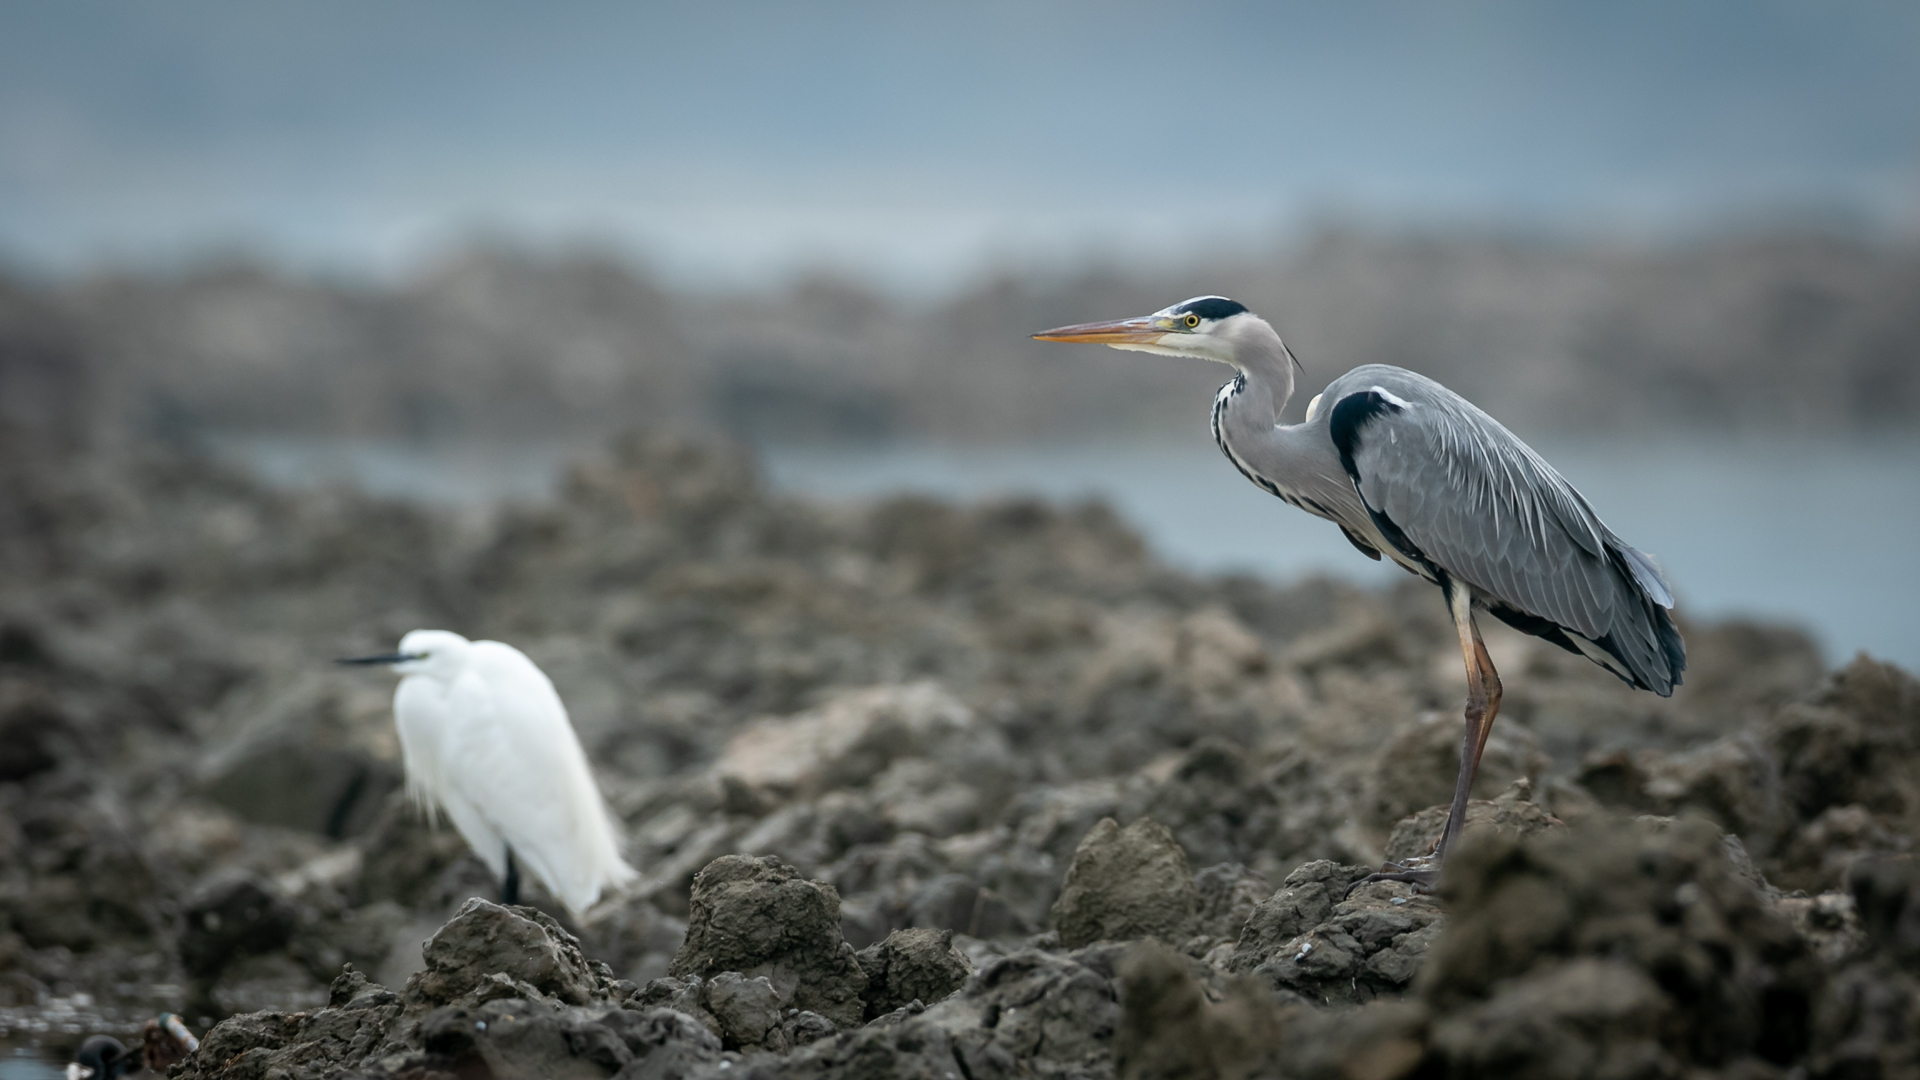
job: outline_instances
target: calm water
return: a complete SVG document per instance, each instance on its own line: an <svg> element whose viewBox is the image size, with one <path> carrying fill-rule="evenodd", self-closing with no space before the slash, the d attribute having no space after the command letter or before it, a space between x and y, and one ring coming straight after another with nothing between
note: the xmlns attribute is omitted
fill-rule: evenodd
<svg viewBox="0 0 1920 1080"><path fill-rule="evenodd" d="M1673 580L1682 608L1698 618L1743 614L1794 621L1815 632L1831 661L1843 661L1860 648L1920 671L1920 435L1866 441L1567 444L1540 448L1587 496L1617 533L1658 557ZM1163 558L1194 571L1245 570L1280 579L1317 571L1363 582L1389 582L1400 572L1362 558L1333 527L1268 497L1239 476L1202 437L1191 444L977 448L768 448L763 457L770 481L784 491L826 497L857 497L907 490L962 500L1024 492L1057 499L1106 498L1136 525ZM379 492L472 506L508 497L538 497L548 491L574 446L417 449L389 443L323 443L259 439L221 443L222 451L283 484L348 481Z"/></svg>
<svg viewBox="0 0 1920 1080"><path fill-rule="evenodd" d="M0 1041L0 1080L65 1080L64 1057L49 1049L38 1046L11 1045Z"/></svg>

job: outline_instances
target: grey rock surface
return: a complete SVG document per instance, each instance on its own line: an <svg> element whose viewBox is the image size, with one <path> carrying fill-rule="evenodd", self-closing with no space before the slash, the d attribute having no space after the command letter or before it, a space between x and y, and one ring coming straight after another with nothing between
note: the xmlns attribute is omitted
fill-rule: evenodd
<svg viewBox="0 0 1920 1080"><path fill-rule="evenodd" d="M1288 877L1277 894L1255 907L1224 965L1229 972L1252 974L1278 991L1295 994L1318 1004L1354 1004L1405 993L1442 928L1443 910L1435 899L1394 883L1374 883L1347 890L1371 870L1323 861L1307 864Z"/></svg>
<svg viewBox="0 0 1920 1080"><path fill-rule="evenodd" d="M1054 925L1064 946L1075 947L1102 940L1124 940L1149 935L1172 941L1183 941L1194 928L1199 899L1185 853L1166 827L1144 817L1123 829L1111 818L1102 818L1077 845L1059 897L1052 909Z"/></svg>
<svg viewBox="0 0 1920 1080"><path fill-rule="evenodd" d="M1347 882L1432 837L1442 811L1390 786L1404 767L1447 773L1423 716L1459 699L1457 647L1429 586L1384 590L1188 576L1159 564L1109 510L1004 499L967 507L912 497L827 506L766 491L746 454L675 438L634 436L580 462L556 496L482 520L342 490L284 493L162 447L122 456L20 446L0 429L0 731L32 735L0 751L0 1037L82 1030L128 1036L161 1010L219 1021L186 1076L409 1076L514 1067L568 1075L1087 1076L1178 1071L1376 1078L1606 1067L1729 1077L1899 1075L1913 1061L1910 888L1897 874L1920 838L1920 683L1869 658L1826 676L1812 642L1781 627L1688 623L1689 681L1670 701L1630 692L1582 659L1488 626L1507 678L1506 762L1534 777L1531 795L1473 804L1469 837L1436 897ZM526 648L559 685L643 882L577 924L531 884L525 910L465 904L500 887L453 830L421 820L395 792L362 829L206 798L203 769L222 747L335 746L397 768L389 677L327 668L324 658L379 649L422 624L474 629ZM895 987L894 962L911 936L937 979ZM273 934L234 934L227 901L252 897ZM1224 1052L1205 1061L1157 1052L1197 1030ZM1659 993L1655 1034L1640 1033L1648 979ZM1169 948L1136 970L1132 949L1152 937ZM1389 796L1414 812L1384 821Z"/></svg>
<svg viewBox="0 0 1920 1080"><path fill-rule="evenodd" d="M1257 906L1271 897L1276 891L1266 878L1237 863L1222 863L1199 870L1194 877L1197 906L1197 931L1216 940L1237 941L1245 924Z"/></svg>
<svg viewBox="0 0 1920 1080"><path fill-rule="evenodd" d="M781 1023L785 1013L780 996L765 976L747 977L735 972L722 972L705 981L700 993L701 1002L718 1023L724 1043L730 1048L785 1048L779 1037ZM775 1037L769 1046L769 1034Z"/></svg>
<svg viewBox="0 0 1920 1080"><path fill-rule="evenodd" d="M699 975L711 979L724 972L766 977L783 1004L817 1013L839 1026L856 1026L863 1018L866 977L840 930L840 898L832 886L805 878L775 857L726 856L708 865L694 879L686 941L668 968L673 976Z"/></svg>
<svg viewBox="0 0 1920 1080"><path fill-rule="evenodd" d="M544 913L528 907L506 907L473 897L424 946L425 969L409 980L408 995L430 1003L449 1003L476 989L486 977L500 975L567 1004L582 1005L594 996L603 981L581 952L578 941Z"/></svg>
<svg viewBox="0 0 1920 1080"><path fill-rule="evenodd" d="M885 940L857 953L857 960L867 976L866 1016L867 1020L917 1002L929 1006L943 1000L961 987L973 969L965 956L952 946L952 930L909 929L893 931Z"/></svg>
<svg viewBox="0 0 1920 1080"><path fill-rule="evenodd" d="M1442 883L1442 897L1454 911L1414 983L1421 998L1438 1013L1433 1046L1456 1070L1498 1076L1567 1075L1604 1068L1639 1075L1734 1067L1751 1056L1776 1063L1803 1058L1810 1050L1810 1021L1828 975L1805 941L1729 859L1718 829L1697 819L1666 824L1646 820L1545 831L1522 837L1491 831L1476 834L1457 851Z"/></svg>

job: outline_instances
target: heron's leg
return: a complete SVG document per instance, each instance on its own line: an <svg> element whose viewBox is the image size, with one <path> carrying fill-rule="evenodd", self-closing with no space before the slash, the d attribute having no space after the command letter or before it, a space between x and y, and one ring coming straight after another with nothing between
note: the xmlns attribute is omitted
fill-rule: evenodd
<svg viewBox="0 0 1920 1080"><path fill-rule="evenodd" d="M1476 766L1484 750L1502 703L1503 689L1501 681L1479 633L1477 621L1470 621L1478 664L1484 680L1484 690L1487 698L1485 719L1482 725L1475 756Z"/></svg>
<svg viewBox="0 0 1920 1080"><path fill-rule="evenodd" d="M1442 834L1434 851L1435 859L1443 859L1464 827L1470 793L1500 700L1500 685L1482 641L1472 613L1470 592L1457 586L1450 597L1450 609L1456 625L1467 676L1468 695L1465 707L1461 758L1454 796Z"/></svg>
<svg viewBox="0 0 1920 1080"><path fill-rule="evenodd" d="M506 869L502 889L502 904L511 906L519 903L519 889L520 883L518 869L510 846L506 851Z"/></svg>
<svg viewBox="0 0 1920 1080"><path fill-rule="evenodd" d="M1471 594L1463 585L1448 587L1449 610L1454 620L1466 670L1468 687L1460 763L1455 792L1441 836L1430 856L1410 861L1408 866L1390 863L1380 872L1354 882L1348 892L1362 884L1380 881L1395 881L1412 884L1420 891L1430 890L1439 877L1439 864L1464 826L1467 806L1477 767L1500 700L1499 684L1473 618Z"/></svg>

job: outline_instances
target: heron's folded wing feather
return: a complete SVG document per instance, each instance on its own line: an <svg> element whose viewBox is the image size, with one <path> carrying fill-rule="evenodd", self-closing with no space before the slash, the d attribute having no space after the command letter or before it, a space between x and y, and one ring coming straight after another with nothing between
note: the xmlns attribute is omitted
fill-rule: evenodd
<svg viewBox="0 0 1920 1080"><path fill-rule="evenodd" d="M1394 378L1388 390L1398 405L1373 409L1352 436L1349 454L1356 482L1370 510L1383 515L1431 563L1495 601L1595 641L1614 635L1623 647L1649 660L1656 644L1647 604L1671 605L1671 595L1649 560L1617 539L1570 484L1519 439L1480 410L1438 384L1399 370L1362 368L1336 383L1342 396L1366 392L1367 379Z"/></svg>

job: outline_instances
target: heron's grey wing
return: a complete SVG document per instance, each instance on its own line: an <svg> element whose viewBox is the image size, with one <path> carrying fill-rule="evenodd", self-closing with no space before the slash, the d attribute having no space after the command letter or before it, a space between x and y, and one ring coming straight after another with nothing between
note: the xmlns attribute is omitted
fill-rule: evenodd
<svg viewBox="0 0 1920 1080"><path fill-rule="evenodd" d="M1393 368L1361 368L1335 383L1342 393L1329 413L1329 432L1381 532L1408 556L1473 587L1502 620L1593 658L1634 685L1667 695L1679 681L1685 656L1666 610L1672 603L1670 590L1650 560L1614 535L1573 487L1516 436L1467 401L1431 380Z"/></svg>

